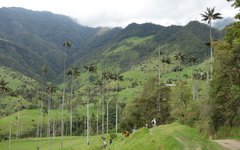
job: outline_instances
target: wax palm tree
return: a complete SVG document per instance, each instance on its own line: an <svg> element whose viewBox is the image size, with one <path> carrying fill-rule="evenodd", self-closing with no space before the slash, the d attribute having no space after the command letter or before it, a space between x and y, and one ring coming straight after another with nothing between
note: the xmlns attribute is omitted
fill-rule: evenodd
<svg viewBox="0 0 240 150"><path fill-rule="evenodd" d="M103 84L102 80L97 80L97 82L96 80L94 84L98 87L98 88L100 92L100 96L103 96ZM102 105L102 135L104 132L104 104L103 102ZM98 126L99 122L98 124L99 116L98 118L99 114L99 108L97 104L97 136L99 132L99 124ZM103 101L104 102L104 98Z"/></svg>
<svg viewBox="0 0 240 150"><path fill-rule="evenodd" d="M106 95L109 95L108 94L108 89L109 91L108 86L108 85L111 79L112 74L109 72L103 72L103 80L106 80L107 84L106 89ZM106 118L107 116L106 121L107 121L106 124L106 131L108 134L108 129L109 115L108 102L109 104L108 98L110 97L107 96L106 101L106 112L107 114Z"/></svg>
<svg viewBox="0 0 240 150"><path fill-rule="evenodd" d="M64 118L63 112L64 108L65 94L66 86L65 88L66 72L67 54L67 49L70 49L72 45L70 42L71 41L65 41L63 44L64 48L65 46L64 55L64 61L63 76L63 82L64 86L63 89L62 104L62 113L61 128L61 148L63 148L63 144L64 128L64 120L63 116Z"/></svg>
<svg viewBox="0 0 240 150"><path fill-rule="evenodd" d="M104 130L104 124L105 126L104 119L105 112L104 105L105 104L104 97L104 84L105 86L104 77L104 72L102 72L101 75L101 81L102 79L101 85L102 83L101 88L102 102L102 133L103 135L105 131Z"/></svg>
<svg viewBox="0 0 240 150"><path fill-rule="evenodd" d="M90 137L90 133L89 118L89 99L87 101L87 142L88 146L90 144L89 135ZM88 64L83 67L87 70L85 71L88 71L90 73L96 73L97 71L97 65L96 67L94 63L88 63ZM89 97L90 99L90 87L89 89Z"/></svg>
<svg viewBox="0 0 240 150"><path fill-rule="evenodd" d="M122 75L119 74L121 73L113 73L111 77L112 80L117 81L116 90L118 93L120 91L119 86L119 82L124 80ZM116 118L115 122L116 132L117 134L118 129L118 125L117 127L118 121L118 108L117 97L115 103L116 107L115 105L116 114Z"/></svg>
<svg viewBox="0 0 240 150"><path fill-rule="evenodd" d="M196 88L193 75L193 70L192 72L192 92L193 100L195 100L195 94ZM192 64L190 65L192 66L196 63L198 58L193 56L192 56L188 58L188 63Z"/></svg>
<svg viewBox="0 0 240 150"><path fill-rule="evenodd" d="M0 102L0 117L2 113L1 112L2 111L1 107L4 93L6 93L12 90L8 87L9 82L8 82L3 79L1 79L0 82L0 89L1 95Z"/></svg>
<svg viewBox="0 0 240 150"><path fill-rule="evenodd" d="M158 83L159 87L160 85L161 80L160 82L161 79L161 72L160 67L161 61L161 57L163 54L163 53L159 47L157 54L158 58Z"/></svg>
<svg viewBox="0 0 240 150"><path fill-rule="evenodd" d="M47 130L48 144L48 149L50 149L50 121L49 112L51 108L52 94L55 93L56 93L56 89L57 89L53 84L49 84L47 87L47 91L49 96L48 101L48 109L47 113L48 119L48 126ZM54 130L53 133L54 135Z"/></svg>
<svg viewBox="0 0 240 150"><path fill-rule="evenodd" d="M72 136L72 114L73 112L72 107L72 103L71 103L73 96L73 83L74 77L77 78L80 74L79 70L77 69L79 68L72 66L74 67L70 67L72 68L67 72L67 75L71 76L71 87L70 98L69 103L70 101L70 136Z"/></svg>
<svg viewBox="0 0 240 150"><path fill-rule="evenodd" d="M210 65L211 69L210 67L211 71L211 76L212 74L212 72L213 68L212 70L213 56L212 41L213 40L212 37L212 20L221 19L222 19L221 14L219 13L215 13L215 7L211 8L213 9L209 8L206 8L208 9L204 12L205 13L200 15L203 17L202 21L207 21L208 25L209 23L210 40L210 55L211 67Z"/></svg>
<svg viewBox="0 0 240 150"><path fill-rule="evenodd" d="M43 115L43 106L44 92L43 94L44 90L44 77L46 74L48 70L47 66L43 65L45 66L42 66L41 71L41 101L39 101L39 114L41 119L40 120L41 120L40 129L39 128L39 119L38 121L37 134L37 136L41 137L42 135L43 117L42 119Z"/></svg>

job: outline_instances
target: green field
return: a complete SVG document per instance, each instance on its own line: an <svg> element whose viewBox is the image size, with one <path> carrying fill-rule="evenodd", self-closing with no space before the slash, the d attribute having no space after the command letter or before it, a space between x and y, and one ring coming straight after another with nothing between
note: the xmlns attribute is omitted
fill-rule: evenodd
<svg viewBox="0 0 240 150"><path fill-rule="evenodd" d="M173 123L171 124L158 126L150 129L142 128L138 130L131 134L127 138L120 134L118 134L118 137L113 139L113 144L110 146L108 142L111 136L107 135L103 135L106 139L107 145L108 143L107 149L110 150L183 150L187 149L191 150L195 149L204 150L221 150L221 147L215 143L209 140L204 138L194 129L187 126L181 125L177 123ZM38 145L41 147L41 150L48 150L48 141L50 144L50 149L55 150L98 150L102 149L102 138L101 140L102 134L97 136L90 136L90 145L86 145L86 137L80 136L81 137L76 136L72 137L64 137L64 141L63 144L64 148L60 148L61 144L60 143L60 137L53 139L51 136L50 141L46 138L37 139L31 138L24 139L18 140L13 140L11 146L13 150L32 150L37 149ZM9 141L2 141L0 144L1 150L7 150L9 145Z"/></svg>

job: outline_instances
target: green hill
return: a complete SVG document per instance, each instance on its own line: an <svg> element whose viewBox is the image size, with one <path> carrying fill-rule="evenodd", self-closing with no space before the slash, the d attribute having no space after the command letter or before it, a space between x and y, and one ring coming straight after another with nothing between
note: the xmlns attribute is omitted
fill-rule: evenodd
<svg viewBox="0 0 240 150"><path fill-rule="evenodd" d="M126 138L122 134L118 134L116 138L113 139L113 144L110 146L108 142L111 136L107 135L103 135L106 139L107 145L108 145L106 149L111 150L135 150L133 149L142 150L183 150L187 149L191 150L195 149L208 150L219 150L224 149L212 141L206 139L199 134L196 130L187 126L181 125L177 123L173 123L173 124L158 126L150 129L142 128L136 131ZM90 145L86 145L86 137L80 136L82 137L64 137L64 148L62 149L60 147L60 138L50 139L50 145L51 149L57 150L63 150L67 149L76 150L82 149L87 150L94 150L92 149L98 150L102 149L102 138L101 140L102 135L97 136L90 136ZM41 150L48 150L48 139L44 138L40 139L28 138L29 139L12 140L12 150L25 149L37 149L38 144L41 148ZM0 144L2 150L8 150L8 141L2 141Z"/></svg>

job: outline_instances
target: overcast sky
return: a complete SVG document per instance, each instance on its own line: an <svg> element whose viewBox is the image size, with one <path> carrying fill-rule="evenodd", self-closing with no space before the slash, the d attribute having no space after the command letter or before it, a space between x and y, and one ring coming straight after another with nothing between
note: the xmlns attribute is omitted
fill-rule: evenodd
<svg viewBox="0 0 240 150"><path fill-rule="evenodd" d="M216 11L222 13L224 17L233 17L237 10L231 7L231 3L226 2L226 0L0 0L0 7L21 7L33 10L44 11L50 11L54 13L67 15L77 20L80 24L93 27L103 26L112 27L120 26L123 27L133 22L140 23L150 22L167 26L172 24L183 25L192 20L201 20L200 13L203 13L206 9L206 7L216 7Z"/></svg>

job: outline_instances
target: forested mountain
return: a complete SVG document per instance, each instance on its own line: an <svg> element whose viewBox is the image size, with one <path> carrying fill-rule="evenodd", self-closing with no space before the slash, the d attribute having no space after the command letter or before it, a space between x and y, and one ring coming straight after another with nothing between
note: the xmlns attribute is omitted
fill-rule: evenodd
<svg viewBox="0 0 240 150"><path fill-rule="evenodd" d="M172 26L166 27L149 23L141 24L132 23L125 28L97 28L85 27L80 25L70 18L66 16L53 14L49 12L45 12L33 11L20 8L0 8L0 28L1 50L1 64L9 67L11 66L19 71L32 77L38 77L42 66L47 65L49 70L48 79L56 79L56 76L63 71L63 67L64 49L62 45L64 41L68 40L72 42L72 46L67 53L67 66L69 67L74 64L83 65L91 58L98 56L101 56L98 60L102 66L106 66L106 63L117 61L118 65L123 66L119 69L126 69L140 62L145 58L153 55L153 50L157 47L164 47L168 54L174 51L182 51L187 54L196 56L202 58L208 53L206 51L207 47L203 44L208 41L208 26L195 21L190 23L185 26ZM135 54L131 55L131 53L125 58L121 58L118 54L121 50L116 53L112 53L117 49L121 49L121 46L125 46L126 52L130 51ZM142 41L134 44L126 42L129 38L133 38L135 37L142 38ZM220 38L220 32L213 29L214 37ZM109 52L110 50L112 54L103 56L104 52ZM123 65L131 59L131 64ZM28 59L28 55L33 57Z"/></svg>

